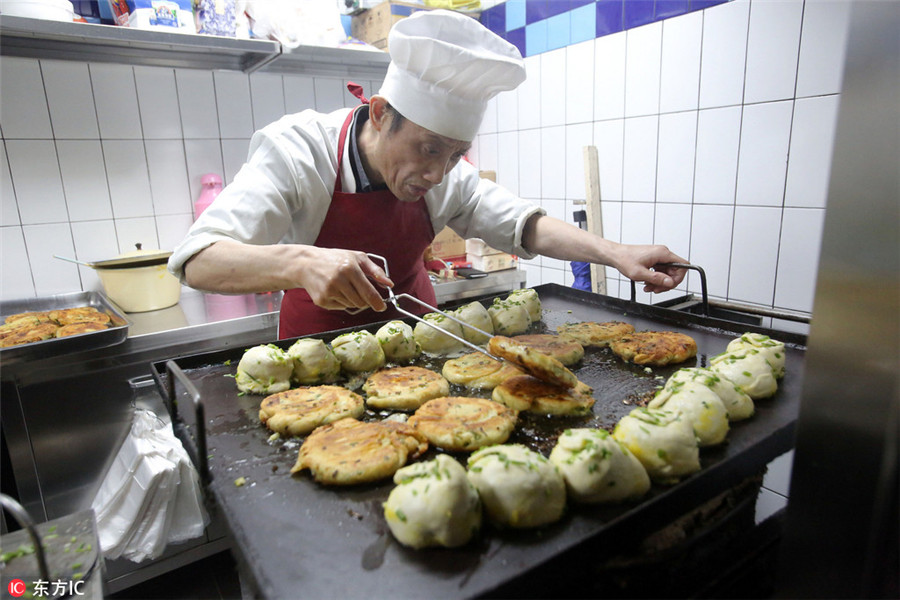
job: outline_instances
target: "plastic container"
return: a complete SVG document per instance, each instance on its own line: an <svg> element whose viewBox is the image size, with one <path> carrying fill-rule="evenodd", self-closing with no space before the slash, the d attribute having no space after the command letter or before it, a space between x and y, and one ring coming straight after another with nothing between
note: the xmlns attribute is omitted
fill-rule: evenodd
<svg viewBox="0 0 900 600"><path fill-rule="evenodd" d="M199 217L202 212L208 207L222 190L222 180L220 176L214 173L208 173L201 177L202 190L197 200L194 205L194 216L195 220Z"/></svg>
<svg viewBox="0 0 900 600"><path fill-rule="evenodd" d="M68 0L0 0L0 14L13 16L72 22L75 17L72 3Z"/></svg>

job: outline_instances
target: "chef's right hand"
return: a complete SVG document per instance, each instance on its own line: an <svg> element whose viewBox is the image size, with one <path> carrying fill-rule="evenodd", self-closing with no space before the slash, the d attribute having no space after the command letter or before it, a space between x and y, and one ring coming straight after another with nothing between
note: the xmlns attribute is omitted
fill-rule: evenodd
<svg viewBox="0 0 900 600"><path fill-rule="evenodd" d="M309 294L316 305L329 310L340 310L370 308L378 312L384 311L386 306L383 298L373 283L387 287L393 287L393 283L387 276L382 268L374 262L363 252L347 250L310 247L311 259L303 270L302 286Z"/></svg>

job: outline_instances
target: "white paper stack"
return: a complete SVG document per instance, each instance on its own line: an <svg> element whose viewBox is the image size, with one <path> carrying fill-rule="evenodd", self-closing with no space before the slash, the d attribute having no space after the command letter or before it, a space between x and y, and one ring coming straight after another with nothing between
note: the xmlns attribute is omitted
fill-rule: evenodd
<svg viewBox="0 0 900 600"><path fill-rule="evenodd" d="M182 542L202 535L209 520L202 503L202 492L197 473L181 443L175 436L170 425L163 422L152 412L141 409L135 411L132 426L92 503L96 515L100 544L106 559L115 559L123 556L135 562L160 556L168 543Z"/></svg>

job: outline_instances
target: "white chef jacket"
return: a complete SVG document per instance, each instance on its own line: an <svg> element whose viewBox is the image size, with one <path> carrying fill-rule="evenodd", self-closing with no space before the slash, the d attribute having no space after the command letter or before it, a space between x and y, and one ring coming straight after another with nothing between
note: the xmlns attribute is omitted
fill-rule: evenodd
<svg viewBox="0 0 900 600"><path fill-rule="evenodd" d="M335 187L338 139L342 125L351 109L341 109L328 114L308 110L286 116L258 131L252 136L247 160L234 179L192 225L185 238L175 249L168 263L169 270L184 282L184 264L196 253L218 241L228 239L256 245L287 243L314 245L327 214ZM480 238L490 246L528 259L535 256L522 248L522 234L527 219L534 214L546 214L543 209L516 196L491 181L480 178L475 166L461 160L441 182L426 193L425 200L435 234L448 226L463 238ZM350 151L345 147L343 155L342 184L344 192L356 192L356 184L350 164Z"/></svg>

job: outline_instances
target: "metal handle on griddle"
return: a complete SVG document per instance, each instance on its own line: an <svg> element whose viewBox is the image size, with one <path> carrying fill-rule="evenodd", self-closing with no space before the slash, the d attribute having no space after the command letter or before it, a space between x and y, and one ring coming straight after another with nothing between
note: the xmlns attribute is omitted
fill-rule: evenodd
<svg viewBox="0 0 900 600"><path fill-rule="evenodd" d="M38 534L33 521L28 513L21 504L12 498L4 494L0 494L0 505L12 515L21 527L25 528L34 548L34 552L37 560L39 572L42 579L48 583L50 580L50 575L42 542Z"/></svg>
<svg viewBox="0 0 900 600"><path fill-rule="evenodd" d="M703 316L710 317L707 283L705 272L702 268L696 265L685 263L659 263L654 267L666 267L670 266L675 267L696 270L699 274L701 282L701 290L702 300ZM631 283L631 302L636 302L636 284L632 279Z"/></svg>
<svg viewBox="0 0 900 600"><path fill-rule="evenodd" d="M192 457L198 469L201 480L204 484L209 483L210 477L209 473L205 424L205 408L200 394L196 387L182 370L173 360L168 360L166 364L167 377L166 381L168 400L168 408L174 426L177 418L177 404L175 400L175 379L179 380L193 401L195 410L196 447L196 456ZM185 448L189 453L193 452L187 444Z"/></svg>

